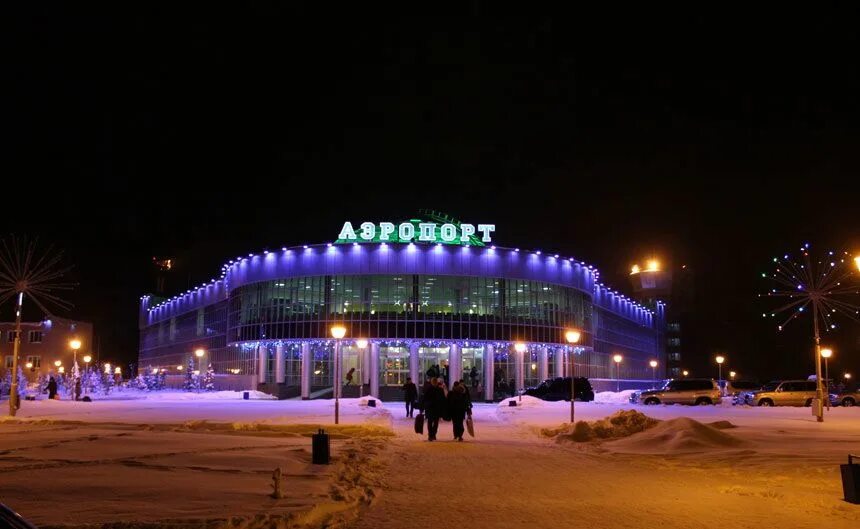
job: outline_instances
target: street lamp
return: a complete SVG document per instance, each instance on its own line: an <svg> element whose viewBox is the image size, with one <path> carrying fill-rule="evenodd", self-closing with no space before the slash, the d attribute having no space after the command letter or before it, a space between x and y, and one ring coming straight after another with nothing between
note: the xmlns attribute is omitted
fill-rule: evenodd
<svg viewBox="0 0 860 529"><path fill-rule="evenodd" d="M718 365L718 383L722 380L721 377L721 367L725 360L724 356L718 355L715 359Z"/></svg>
<svg viewBox="0 0 860 529"><path fill-rule="evenodd" d="M683 377L687 377L689 375L689 371L687 370L683 370L682 373Z"/></svg>
<svg viewBox="0 0 860 529"><path fill-rule="evenodd" d="M620 392L620 364L624 358L619 354L615 354L613 357L613 361L615 362L616 368L616 392Z"/></svg>
<svg viewBox="0 0 860 529"><path fill-rule="evenodd" d="M858 256L854 258L855 263L858 270L859 272L860 270L860 256Z"/></svg>
<svg viewBox="0 0 860 529"><path fill-rule="evenodd" d="M825 379L824 377L825 388L827 388L827 394L825 403L828 410L830 409L829 386L829 376L828 359L832 356L833 352L831 348L825 348L821 350L821 355L825 361Z"/></svg>
<svg viewBox="0 0 860 529"><path fill-rule="evenodd" d="M364 375L364 365L363 360L364 352L368 345L368 340L361 338L356 341L356 345L359 350L359 359L358 357L359 365L360 376L359 385L359 398L363 398Z"/></svg>
<svg viewBox="0 0 860 529"><path fill-rule="evenodd" d="M843 375L846 380L850 380L851 379L851 375L850 373L846 373Z"/></svg>
<svg viewBox="0 0 860 529"><path fill-rule="evenodd" d="M91 356L86 354L83 358L85 365L85 379L87 380L87 384L84 385L84 388L85 396L88 392L88 388L89 378L88 372L89 364L91 360Z"/></svg>
<svg viewBox="0 0 860 529"><path fill-rule="evenodd" d="M659 363L655 360L650 360L649 364L652 369L652 389L654 389L656 385L656 368L658 364Z"/></svg>
<svg viewBox="0 0 860 529"><path fill-rule="evenodd" d="M570 420L571 424L574 424L575 418L575 373L573 360L571 344L578 343L581 337L581 332L574 330L569 330L565 333L565 337L569 345L568 348L568 363L570 367L571 381L570 408Z"/></svg>
<svg viewBox="0 0 860 529"><path fill-rule="evenodd" d="M104 368L104 370L106 374L110 374L111 372L111 364L109 363L105 363ZM118 367L117 369L119 369Z"/></svg>
<svg viewBox="0 0 860 529"><path fill-rule="evenodd" d="M346 334L346 328L341 325L336 325L331 327L331 331L332 337L336 339L334 370L334 384L333 388L335 396L335 424L339 424L339 407L340 385L340 342Z"/></svg>
<svg viewBox="0 0 860 529"><path fill-rule="evenodd" d="M523 355L526 350L526 344L521 342L517 342L514 346L515 351L518 353L517 361L518 363L519 369L523 369L523 364L524 360ZM522 393L522 388L516 388L516 380L515 382L515 390L517 390L519 394L519 401L521 401Z"/></svg>
<svg viewBox="0 0 860 529"><path fill-rule="evenodd" d="M60 367L62 364L63 363L59 360L56 360L54 363L55 367Z"/></svg>
<svg viewBox="0 0 860 529"><path fill-rule="evenodd" d="M76 355L78 350L81 346L81 341L78 339L72 339L69 343L70 348L73 350L74 354L74 364L77 365L77 359Z"/></svg>
<svg viewBox="0 0 860 529"><path fill-rule="evenodd" d="M200 391L201 382L199 377L202 372L202 359L205 354L205 350L203 348L199 348L194 351L194 355L198 358L198 368L197 373L194 374L198 376L196 383L198 392Z"/></svg>
<svg viewBox="0 0 860 529"><path fill-rule="evenodd" d="M736 372L734 371L730 371L729 373L730 379L734 380L735 376L736 376Z"/></svg>

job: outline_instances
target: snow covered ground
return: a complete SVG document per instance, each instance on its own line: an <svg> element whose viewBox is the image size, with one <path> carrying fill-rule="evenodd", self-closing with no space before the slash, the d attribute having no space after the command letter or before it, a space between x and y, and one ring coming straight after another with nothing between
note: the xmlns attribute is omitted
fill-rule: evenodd
<svg viewBox="0 0 860 529"><path fill-rule="evenodd" d="M808 408L757 408L722 406L634 406L626 403L624 395L601 393L600 402L576 403L576 420L597 421L631 408L661 422L648 421L650 428L623 438L588 442L572 442L569 402L550 403L524 396L518 406L476 404L475 413L476 437L459 444L450 439L451 423L441 423L438 443L415 434L400 403L378 403L378 408L367 407L367 399L341 399L341 429L332 431L336 463L330 467L310 466L309 435L319 425L332 428L334 401L248 400L226 394L144 394L135 399L110 399L88 403L61 401L24 402L17 420L0 420L0 500L45 525L125 522L129 528L139 522L188 527L265 527L278 519L282 527L342 525L358 528L436 527L455 523L477 528L572 525L591 529L624 527L843 528L860 526L860 507L843 502L838 466L850 452L860 452L860 408L833 408L819 425ZM287 499L268 498L272 470L279 464L287 475ZM236 515L242 523L224 520Z"/></svg>

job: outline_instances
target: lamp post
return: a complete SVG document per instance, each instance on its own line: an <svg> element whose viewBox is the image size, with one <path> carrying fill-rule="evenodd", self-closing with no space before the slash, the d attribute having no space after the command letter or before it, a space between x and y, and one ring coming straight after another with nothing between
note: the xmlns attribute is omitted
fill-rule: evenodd
<svg viewBox="0 0 860 529"><path fill-rule="evenodd" d="M729 374L730 379L733 380L734 380L735 376L736 376L736 372L734 371L730 371Z"/></svg>
<svg viewBox="0 0 860 529"><path fill-rule="evenodd" d="M88 394L89 376L88 372L89 364L92 359L90 355L85 355L83 358L85 365L85 373L84 377L87 383L84 386L84 395Z"/></svg>
<svg viewBox="0 0 860 529"><path fill-rule="evenodd" d="M655 360L650 360L649 364L652 369L652 388L653 390L656 386L656 368L658 364L659 363Z"/></svg>
<svg viewBox="0 0 860 529"><path fill-rule="evenodd" d="M687 370L683 370L682 373L683 377L687 377L689 375L689 371Z"/></svg>
<svg viewBox="0 0 860 529"><path fill-rule="evenodd" d="M715 359L717 364L718 364L718 386L722 380L721 375L721 367L726 358L721 355L717 355ZM722 388L721 384L719 388Z"/></svg>
<svg viewBox="0 0 860 529"><path fill-rule="evenodd" d="M570 366L571 382L570 405L570 421L572 425L575 420L575 380L574 359L573 355L572 344L578 343L581 337L581 332L574 330L570 330L565 333L565 337L568 343L568 363Z"/></svg>
<svg viewBox="0 0 860 529"><path fill-rule="evenodd" d="M334 364L334 372L333 376L334 380L335 410L335 424L339 424L339 413L340 379L340 344L346 333L346 328L341 325L336 325L331 328L331 334L336 340Z"/></svg>
<svg viewBox="0 0 860 529"><path fill-rule="evenodd" d="M368 345L368 340L361 338L356 341L356 345L359 350L359 356L358 360L360 376L359 385L359 398L363 398L364 374L364 369L363 360L364 352Z"/></svg>
<svg viewBox="0 0 860 529"><path fill-rule="evenodd" d="M623 359L622 355L616 354L612 357L616 367L615 372L616 370L616 392L620 392L620 364Z"/></svg>
<svg viewBox="0 0 860 529"><path fill-rule="evenodd" d="M31 362L26 362L25 367L27 369L28 373L26 377L29 385L30 381L31 383L30 378L31 378L29 372L32 371L33 365L33 363Z"/></svg>
<svg viewBox="0 0 860 529"><path fill-rule="evenodd" d="M852 376L850 373L846 373L843 375L846 380L850 380Z"/></svg>
<svg viewBox="0 0 860 529"><path fill-rule="evenodd" d="M517 342L514 346L514 348L517 353L517 360L519 369L524 369L524 364L523 366L524 358L524 353L527 347L525 343ZM519 401L521 401L522 393L522 388L516 388L515 386L515 390L519 393ZM515 385L516 387L516 380Z"/></svg>
<svg viewBox="0 0 860 529"><path fill-rule="evenodd" d="M198 375L197 373L198 378L196 382L198 394L199 393L201 384L202 368L202 359L205 354L205 350L203 348L199 348L194 351L194 353L198 360Z"/></svg>
<svg viewBox="0 0 860 529"><path fill-rule="evenodd" d="M833 352L831 348L825 348L821 350L821 355L825 361L825 374L824 383L827 390L826 401L826 406L829 412L830 408L829 387L829 376L828 359L832 356Z"/></svg>

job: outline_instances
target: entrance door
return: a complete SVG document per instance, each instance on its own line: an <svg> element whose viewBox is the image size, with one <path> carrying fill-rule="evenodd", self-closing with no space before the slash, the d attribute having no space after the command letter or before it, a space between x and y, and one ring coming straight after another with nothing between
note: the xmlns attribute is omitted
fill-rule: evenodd
<svg viewBox="0 0 860 529"><path fill-rule="evenodd" d="M420 374L426 380L429 376L430 368L438 368L442 377L444 373L444 368L448 366L449 362L449 346L442 346L440 347L419 347L419 362Z"/></svg>

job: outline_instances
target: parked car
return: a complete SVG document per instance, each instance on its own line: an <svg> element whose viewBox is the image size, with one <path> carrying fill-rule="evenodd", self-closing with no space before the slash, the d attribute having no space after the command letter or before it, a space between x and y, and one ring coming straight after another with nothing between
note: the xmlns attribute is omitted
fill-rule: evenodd
<svg viewBox="0 0 860 529"><path fill-rule="evenodd" d="M816 382L808 380L790 380L767 384L759 390L751 392L746 395L746 404L758 406L811 406L813 400L816 396Z"/></svg>
<svg viewBox="0 0 860 529"><path fill-rule="evenodd" d="M26 520L19 514L0 502L0 527L11 529L38 529Z"/></svg>
<svg viewBox="0 0 860 529"><path fill-rule="evenodd" d="M753 381L741 380L727 380L725 386L725 396L734 396L744 392L749 392L761 389L762 384Z"/></svg>
<svg viewBox="0 0 860 529"><path fill-rule="evenodd" d="M633 393L630 398L630 403L641 403L646 405L669 404L708 405L721 403L721 392L719 387L713 379L694 379L685 378L681 379L669 379L661 389L638 391Z"/></svg>
<svg viewBox="0 0 860 529"><path fill-rule="evenodd" d="M549 379L533 387L526 388L523 394L550 401L570 400L571 386L571 381L570 377L560 378ZM594 400L594 391L588 379L584 377L577 377L575 380L575 399L580 401L587 402Z"/></svg>
<svg viewBox="0 0 860 529"><path fill-rule="evenodd" d="M857 405L860 400L860 391L856 390L846 390L839 392L834 392L829 395L831 404L833 406L842 406L849 407Z"/></svg>

